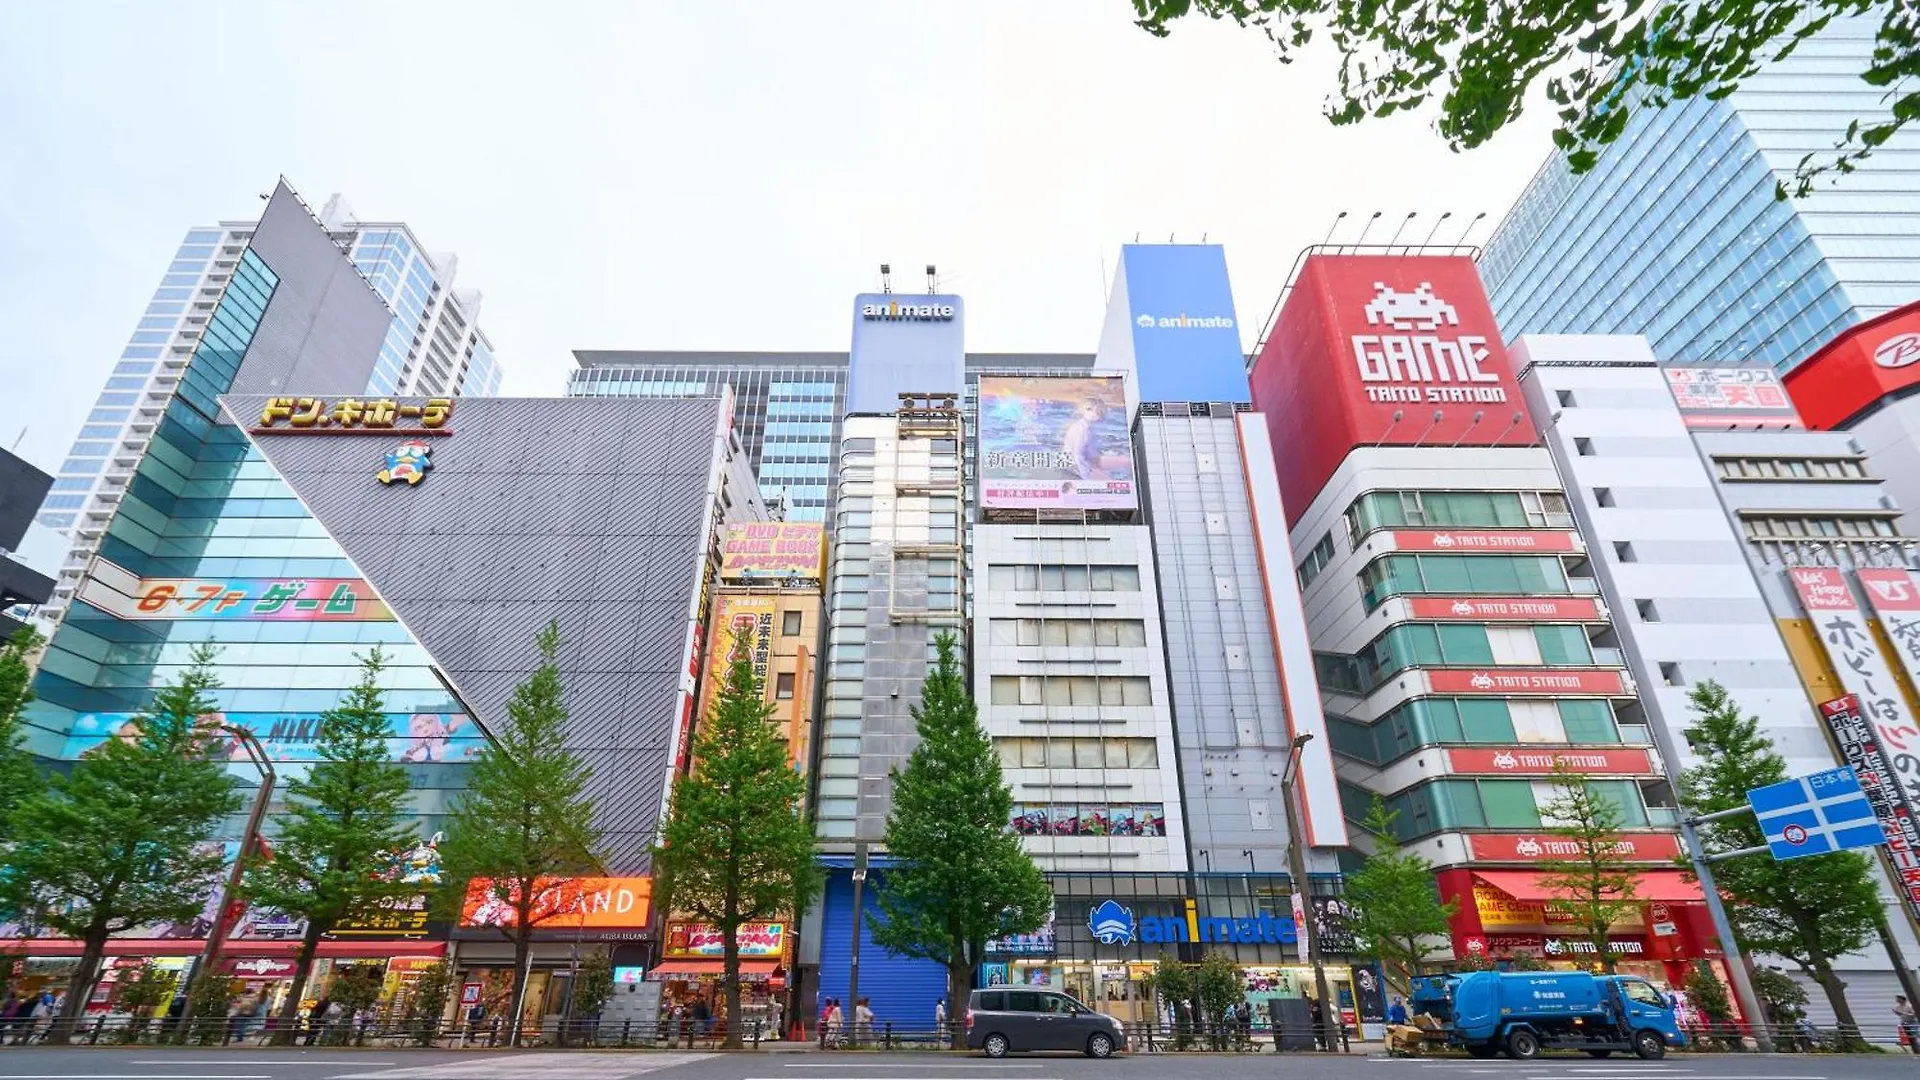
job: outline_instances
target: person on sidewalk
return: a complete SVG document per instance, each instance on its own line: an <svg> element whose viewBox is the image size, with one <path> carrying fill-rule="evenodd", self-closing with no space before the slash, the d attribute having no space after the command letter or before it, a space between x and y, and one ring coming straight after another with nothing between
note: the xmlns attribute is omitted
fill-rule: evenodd
<svg viewBox="0 0 1920 1080"><path fill-rule="evenodd" d="M943 996L937 1000L934 1010L934 1031L936 1038L945 1038L948 1020L946 998Z"/></svg>
<svg viewBox="0 0 1920 1080"><path fill-rule="evenodd" d="M1901 1040L1912 1054L1920 1054L1920 1016L1911 1002L1903 995L1897 995L1894 1000L1892 1010L1896 1018Z"/></svg>
<svg viewBox="0 0 1920 1080"><path fill-rule="evenodd" d="M868 998L862 997L857 1000L855 1011L855 1029L856 1045L865 1045L871 1041L874 1018L874 1014L870 1007Z"/></svg>

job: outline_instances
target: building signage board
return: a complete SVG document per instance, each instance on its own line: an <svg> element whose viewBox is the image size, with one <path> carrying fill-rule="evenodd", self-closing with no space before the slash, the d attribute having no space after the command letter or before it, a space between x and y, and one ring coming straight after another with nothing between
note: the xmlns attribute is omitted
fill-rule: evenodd
<svg viewBox="0 0 1920 1080"><path fill-rule="evenodd" d="M1038 929L1030 933L1013 935L989 940L986 947L987 954L1001 956L1054 956L1057 948L1055 913L1050 912L1044 924Z"/></svg>
<svg viewBox="0 0 1920 1080"><path fill-rule="evenodd" d="M1537 862L1543 859L1571 858L1580 854L1578 841L1543 833L1515 834L1476 833L1470 836L1471 857L1476 860L1495 862ZM1669 833L1622 833L1615 844L1622 858L1635 862L1654 863L1671 863L1681 852L1678 837Z"/></svg>
<svg viewBox="0 0 1920 1080"><path fill-rule="evenodd" d="M1915 804L1897 778L1889 750L1881 741L1871 720L1864 714L1857 696L1850 694L1821 704L1820 710L1883 829L1889 856L1896 875L1895 885L1912 915L1920 919L1920 817Z"/></svg>
<svg viewBox="0 0 1920 1080"><path fill-rule="evenodd" d="M1909 801L1920 802L1920 729L1912 720L1887 659L1875 639L1865 612L1859 607L1841 569L1827 567L1793 567L1789 571L1792 582L1844 688L1859 701L1861 709L1870 720Z"/></svg>
<svg viewBox="0 0 1920 1080"><path fill-rule="evenodd" d="M1903 568L1870 568L1857 570L1855 574L1871 609L1893 647L1896 660L1916 686L1920 686L1920 584L1916 583L1913 572ZM1903 746L1895 743L1895 749L1903 753L1920 753L1920 731Z"/></svg>
<svg viewBox="0 0 1920 1080"><path fill-rule="evenodd" d="M964 359L964 305L961 298L952 294L861 294L854 299L846 404L849 414L891 414L900 407L899 396L904 393L961 395L965 388Z"/></svg>
<svg viewBox="0 0 1920 1080"><path fill-rule="evenodd" d="M668 924L665 945L665 956L677 958L719 958L724 956L724 938L717 928L701 923L675 921ZM736 935L739 947L739 956L744 959L778 959L785 955L788 942L786 923L781 922L755 922L742 925Z"/></svg>
<svg viewBox="0 0 1920 1080"><path fill-rule="evenodd" d="M1390 542L1395 549L1406 551L1470 552L1529 552L1558 553L1579 551L1580 547L1577 534L1567 530L1538 531L1516 530L1395 530L1390 535Z"/></svg>
<svg viewBox="0 0 1920 1080"><path fill-rule="evenodd" d="M1800 417L1778 375L1770 367L1748 364L1730 365L1672 365L1662 368L1683 420L1688 428L1713 430L1734 428L1801 429Z"/></svg>
<svg viewBox="0 0 1920 1080"><path fill-rule="evenodd" d="M1081 510L1131 509L1137 506L1137 490L1123 379L1115 377L1021 377L983 376L979 381L979 477L981 505L986 509L1058 509Z"/></svg>
<svg viewBox="0 0 1920 1080"><path fill-rule="evenodd" d="M1789 394L1807 425L1817 431L1844 428L1883 399L1899 394L1920 382L1920 302L1915 302L1847 329L1791 371L1783 378Z"/></svg>
<svg viewBox="0 0 1920 1080"><path fill-rule="evenodd" d="M1485 940L1486 948L1496 955L1524 954L1546 958L1574 958L1597 955L1597 951L1592 941L1583 937L1533 934L1509 934L1489 934ZM1634 957L1643 955L1647 950L1644 936L1608 935L1608 951L1616 956Z"/></svg>
<svg viewBox="0 0 1920 1080"><path fill-rule="evenodd" d="M1549 775L1560 765L1579 773L1595 775L1647 775L1656 772L1648 752L1642 749L1585 749L1552 751L1514 747L1491 749L1467 748L1450 748L1445 751L1450 773L1461 774Z"/></svg>
<svg viewBox="0 0 1920 1080"><path fill-rule="evenodd" d="M455 407L455 399L438 397L419 400L340 398L330 406L324 398L280 396L268 398L250 434L260 435L313 434L390 436L399 432L411 436L445 436L453 434L448 425Z"/></svg>
<svg viewBox="0 0 1920 1080"><path fill-rule="evenodd" d="M1573 670L1518 668L1488 668L1484 669L1433 669L1425 672L1432 692L1438 694L1478 694L1501 695L1524 694L1581 694L1619 696L1627 693L1623 674L1617 670Z"/></svg>
<svg viewBox="0 0 1920 1080"><path fill-rule="evenodd" d="M722 545L720 576L723 581L777 582L790 579L819 580L824 576L825 534L823 524L799 522L769 522L728 526Z"/></svg>
<svg viewBox="0 0 1920 1080"><path fill-rule="evenodd" d="M387 714L391 759L406 764L465 761L472 758L485 746L485 737L465 714L454 710L450 701L446 710ZM247 713L225 712L209 714L201 719L208 724L220 723L240 727L256 735L269 760L277 762L314 762L320 760L317 746L321 717L318 713ZM69 728L62 759L76 760L91 753L111 738L132 739L138 736L138 713L80 713ZM235 742L223 751L228 760L245 761L247 752Z"/></svg>
<svg viewBox="0 0 1920 1080"><path fill-rule="evenodd" d="M775 596L729 593L721 592L714 599L713 633L709 637L710 643L707 696L709 700L725 679L726 671L738 649L747 648L755 677L761 682L763 695L769 692L769 671L778 600Z"/></svg>
<svg viewBox="0 0 1920 1080"><path fill-rule="evenodd" d="M1516 598L1411 596L1405 599L1411 618L1436 621L1459 620L1482 622L1515 621L1538 622L1597 622L1603 619L1598 601L1589 597L1538 597Z"/></svg>
<svg viewBox="0 0 1920 1080"><path fill-rule="evenodd" d="M1169 244L1130 244L1122 247L1121 270L1133 364L1141 402L1250 402L1244 352L1223 249L1219 245Z"/></svg>
<svg viewBox="0 0 1920 1080"><path fill-rule="evenodd" d="M1136 917L1132 909L1110 898L1091 906L1086 926L1094 939L1102 945L1129 946L1137 942L1148 944L1169 944L1187 942L1225 944L1294 943L1297 939L1296 925L1292 917L1279 917L1267 912L1241 917L1212 917L1199 915L1197 902L1192 898L1184 899L1184 915Z"/></svg>
<svg viewBox="0 0 1920 1080"><path fill-rule="evenodd" d="M392 612L365 580L356 578L140 578L102 559L82 582L78 598L123 620L320 621L393 621Z"/></svg>
<svg viewBox="0 0 1920 1080"><path fill-rule="evenodd" d="M559 930L592 929L641 929L648 926L651 916L651 880L645 877L583 877L579 878L558 878L543 882L534 900L533 923L539 928ZM462 910L461 927L512 927L519 921L516 909L496 893L491 880L482 878L469 883Z"/></svg>
<svg viewBox="0 0 1920 1080"><path fill-rule="evenodd" d="M1577 922L1577 917L1562 905L1536 900L1520 900L1487 883L1476 878L1472 888L1473 901L1482 927L1488 929L1523 927L1531 928L1556 923Z"/></svg>

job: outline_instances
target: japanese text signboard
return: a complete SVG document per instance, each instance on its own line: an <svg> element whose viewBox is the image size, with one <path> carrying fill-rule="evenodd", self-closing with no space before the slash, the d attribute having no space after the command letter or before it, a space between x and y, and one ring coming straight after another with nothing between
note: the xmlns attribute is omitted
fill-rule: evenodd
<svg viewBox="0 0 1920 1080"><path fill-rule="evenodd" d="M1856 576L1871 609L1878 618L1900 666L1916 684L1920 686L1920 591L1911 572L1903 568L1869 568L1856 571ZM1920 730L1914 730L1914 725L1905 725L1902 729L1883 731L1882 737L1894 752L1908 756L1920 753ZM1908 790L1920 806L1920 786L1910 781ZM1920 769L1916 769L1912 775L1920 776Z"/></svg>
<svg viewBox="0 0 1920 1080"><path fill-rule="evenodd" d="M1697 429L1759 428L1792 429L1802 428L1799 416L1778 375L1772 369L1749 364L1725 365L1675 365L1662 368L1685 425Z"/></svg>
<svg viewBox="0 0 1920 1080"><path fill-rule="evenodd" d="M403 433L414 435L443 436L453 434L448 424L454 409L454 399L439 397L415 401L380 399L341 398L331 403L319 397L276 396L268 399L255 426L249 429L251 434L299 434L388 435Z"/></svg>
<svg viewBox="0 0 1920 1080"><path fill-rule="evenodd" d="M1908 801L1920 800L1920 728L1913 723L1887 660L1874 637L1864 611L1858 605L1841 569L1826 567L1794 567L1788 572L1843 687L1854 697L1869 720Z"/></svg>
<svg viewBox="0 0 1920 1080"><path fill-rule="evenodd" d="M82 582L79 598L120 618L130 620L393 621L392 612L365 580L350 578L138 578L112 564L104 564Z"/></svg>
<svg viewBox="0 0 1920 1080"><path fill-rule="evenodd" d="M1896 887L1914 917L1920 917L1920 820L1916 820L1915 805L1897 778L1887 749L1878 738L1873 722L1863 714L1857 695L1850 694L1821 704L1820 710L1882 826L1896 877Z"/></svg>
<svg viewBox="0 0 1920 1080"><path fill-rule="evenodd" d="M824 525L818 523L770 522L729 526L723 541L720 574L721 580L778 581L789 579L819 580L823 577L825 557Z"/></svg>
<svg viewBox="0 0 1920 1080"><path fill-rule="evenodd" d="M679 958L721 958L724 954L724 938L717 928L701 923L674 921L668 924L665 948L665 956ZM740 957L744 959L777 959L784 956L788 941L785 924L781 922L751 922L742 925L736 933Z"/></svg>

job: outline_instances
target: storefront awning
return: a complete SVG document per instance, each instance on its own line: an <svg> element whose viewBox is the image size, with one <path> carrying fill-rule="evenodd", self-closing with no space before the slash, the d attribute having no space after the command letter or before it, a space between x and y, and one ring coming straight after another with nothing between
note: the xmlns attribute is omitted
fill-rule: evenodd
<svg viewBox="0 0 1920 1080"><path fill-rule="evenodd" d="M1660 869L1641 871L1636 879L1635 896L1639 901L1702 902L1704 897L1697 883L1686 880L1682 871ZM1562 895L1542 886L1540 873L1529 871L1476 871L1475 878L1517 900L1544 901L1564 899Z"/></svg>
<svg viewBox="0 0 1920 1080"><path fill-rule="evenodd" d="M440 957L446 954L446 942L414 939L324 940L318 944L317 956L328 958ZM107 956L199 956L205 949L205 939L149 939L117 938L108 940L105 951ZM0 953L36 957L80 956L83 943L71 939L0 939ZM258 941L242 939L225 943L222 948L223 957L293 957L298 950L299 941Z"/></svg>
<svg viewBox="0 0 1920 1080"><path fill-rule="evenodd" d="M647 972L645 977L650 981L664 981L678 977L718 977L724 974L724 960L687 959L664 961ZM777 961L765 960L743 960L738 964L742 978L768 978L781 966Z"/></svg>

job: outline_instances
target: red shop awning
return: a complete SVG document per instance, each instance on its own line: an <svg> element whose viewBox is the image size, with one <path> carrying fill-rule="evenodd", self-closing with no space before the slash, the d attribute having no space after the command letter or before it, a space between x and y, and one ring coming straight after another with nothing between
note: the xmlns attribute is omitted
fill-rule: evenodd
<svg viewBox="0 0 1920 1080"><path fill-rule="evenodd" d="M446 954L446 942L414 939L325 940L318 945L317 956L330 958L440 957ZM109 939L105 951L107 956L199 956L204 950L206 941L190 938L168 939L117 939ZM0 953L38 957L80 956L83 945L76 939L0 939ZM293 957L298 950L298 941L228 941L221 949L224 957Z"/></svg>
<svg viewBox="0 0 1920 1080"><path fill-rule="evenodd" d="M1682 870L1648 870L1638 873L1635 889L1635 899L1643 901L1684 902L1702 902L1704 897L1697 883L1686 880ZM1473 872L1476 879L1518 900L1546 901L1564 898L1541 885L1542 874L1530 871L1477 871Z"/></svg>
<svg viewBox="0 0 1920 1080"><path fill-rule="evenodd" d="M724 975L724 960L687 959L664 961L648 971L645 977L651 981L662 981L675 977L698 977L705 976L718 977ZM740 975L745 978L768 978L780 967L779 962L768 960L742 960L739 964Z"/></svg>

